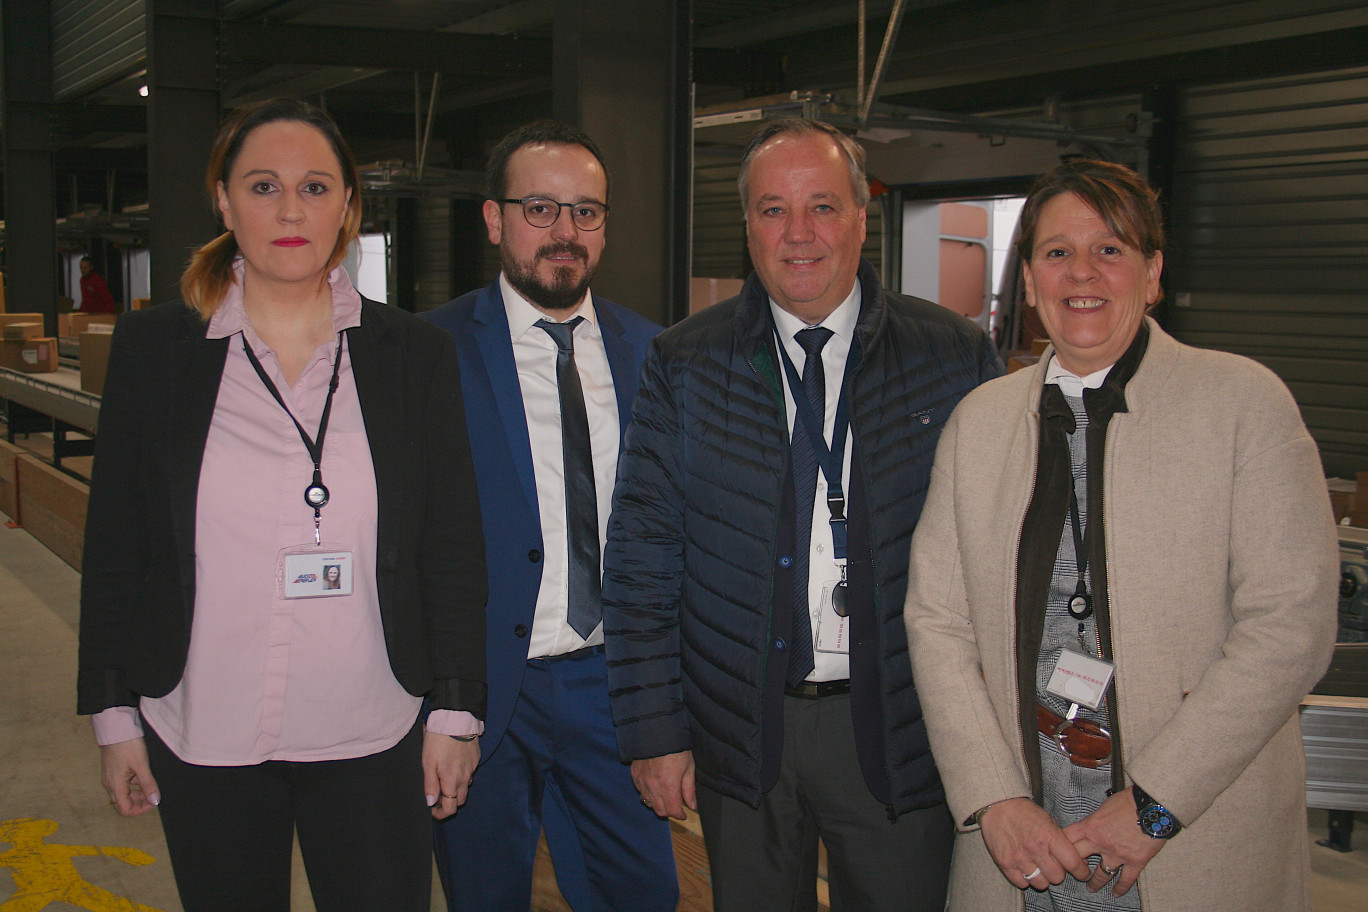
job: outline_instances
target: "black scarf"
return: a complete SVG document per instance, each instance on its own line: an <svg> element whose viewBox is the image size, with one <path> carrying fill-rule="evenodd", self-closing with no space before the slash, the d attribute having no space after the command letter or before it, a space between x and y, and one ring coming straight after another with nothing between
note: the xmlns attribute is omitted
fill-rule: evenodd
<svg viewBox="0 0 1368 912"><path fill-rule="evenodd" d="M1040 761L1037 747L1036 672L1048 596L1073 483L1068 435L1076 430L1074 415L1057 384L1046 384L1042 390L1036 482L1023 522L1018 553L1015 600L1017 623L1016 650L1020 725L1025 756L1035 799L1042 802ZM1114 414L1128 411L1124 390L1143 358L1149 338L1148 326L1142 322L1131 344L1097 389L1085 389L1083 398L1088 420L1086 443L1090 586L1103 658L1113 661L1108 592L1103 505L1104 453L1107 426ZM1118 791L1124 784L1117 692L1114 679L1107 695L1108 721L1113 740L1112 787Z"/></svg>

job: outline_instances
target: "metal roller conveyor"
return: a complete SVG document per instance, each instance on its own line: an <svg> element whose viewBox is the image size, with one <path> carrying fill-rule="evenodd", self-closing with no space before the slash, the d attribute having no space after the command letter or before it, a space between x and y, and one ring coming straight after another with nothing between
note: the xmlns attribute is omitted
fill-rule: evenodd
<svg viewBox="0 0 1368 912"><path fill-rule="evenodd" d="M12 444L16 434L41 433L51 432L53 439L53 464L59 468L65 457L89 455L93 452L93 440L84 438L70 439L68 433L75 430L93 436L97 426L101 396L80 389L80 372L63 366L56 372L31 374L0 368L0 399L6 402L7 436Z"/></svg>
<svg viewBox="0 0 1368 912"><path fill-rule="evenodd" d="M1307 805L1329 810L1329 835L1320 844L1344 852L1350 851L1355 811L1368 811L1368 641L1368 547L1368 530L1345 526L1339 528L1341 571L1338 613L1339 637L1329 670L1302 705L1301 722L1307 765Z"/></svg>

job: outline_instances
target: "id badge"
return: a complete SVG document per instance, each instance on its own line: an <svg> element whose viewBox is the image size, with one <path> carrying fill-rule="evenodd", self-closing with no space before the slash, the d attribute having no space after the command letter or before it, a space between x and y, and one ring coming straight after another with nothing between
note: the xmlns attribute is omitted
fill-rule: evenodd
<svg viewBox="0 0 1368 912"><path fill-rule="evenodd" d="M840 586L844 595L844 584L837 579L824 584L821 599L819 617L814 648L817 652L840 654L849 654L849 618L842 613L838 613L834 600L834 594Z"/></svg>
<svg viewBox="0 0 1368 912"><path fill-rule="evenodd" d="M1065 647L1060 653L1046 688L1048 692L1067 701L1085 706L1094 711L1099 709L1116 667L1110 662Z"/></svg>
<svg viewBox="0 0 1368 912"><path fill-rule="evenodd" d="M335 597L353 594L354 553L344 545L324 542L320 546L304 545L283 549L279 554L277 568L277 581L279 597L287 599Z"/></svg>

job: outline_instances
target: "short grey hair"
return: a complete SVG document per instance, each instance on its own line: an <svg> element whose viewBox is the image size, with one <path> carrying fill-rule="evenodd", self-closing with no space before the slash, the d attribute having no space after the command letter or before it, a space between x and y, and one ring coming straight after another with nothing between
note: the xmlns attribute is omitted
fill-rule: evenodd
<svg viewBox="0 0 1368 912"><path fill-rule="evenodd" d="M825 135L832 138L844 154L849 169L853 195L857 205L862 208L868 205L870 198L869 184L865 169L865 153L863 147L852 137L827 123L796 117L785 117L766 122L753 134L745 148L738 177L738 186L743 212L748 210L748 182L750 166L757 152L771 140L782 135L809 136Z"/></svg>

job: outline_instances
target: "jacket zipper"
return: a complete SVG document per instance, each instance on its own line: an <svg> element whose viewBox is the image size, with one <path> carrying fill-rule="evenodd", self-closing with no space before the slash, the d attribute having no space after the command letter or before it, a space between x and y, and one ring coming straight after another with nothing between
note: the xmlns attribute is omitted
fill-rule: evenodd
<svg viewBox="0 0 1368 912"><path fill-rule="evenodd" d="M773 569L770 571L766 605L770 606L765 613L765 631L763 647L760 651L760 671L759 682L760 706L759 717L763 719L764 696L766 683L768 679L768 668L770 653L773 647L773 603L775 582ZM769 566L773 568L776 561L778 530L783 520L776 516L776 522L772 533L769 537ZM744 360L763 388L768 389L764 375L756 367L753 356L747 355Z"/></svg>
<svg viewBox="0 0 1368 912"><path fill-rule="evenodd" d="M1039 411L1028 412L1028 420L1033 424L1031 464L1032 471L1026 507L1019 524L1013 556L1011 588L1013 602L1011 643L1014 656L1011 665L1015 667L1016 642L1020 635L1019 628L1020 619L1019 608L1016 604L1020 554L1024 535L1024 527L1031 500L1034 496L1038 479L1040 416ZM1020 720L1021 695L1020 684L1020 670L1011 676L1014 693L1014 704L1018 709L1018 726L1021 736L1022 762L1029 773L1030 767L1028 759L1030 749L1038 750L1038 746L1028 743L1029 733ZM1032 781L1031 786L1033 795L1038 784Z"/></svg>
<svg viewBox="0 0 1368 912"><path fill-rule="evenodd" d="M1107 714L1112 740L1113 785L1121 776L1121 786L1124 786L1124 768L1121 732L1119 722L1119 689L1113 676L1111 699L1107 700ZM1110 494L1105 478L1113 426L1112 422L1119 416L1113 415L1108 424L1103 443L1103 464L1098 476L1102 484L1102 496L1097 499L1102 513L1097 519L1098 525L1102 531L1103 553L1102 558L1105 565L1111 544L1105 533L1107 512L1105 502ZM1105 619L1099 614L1097 627L1098 633L1097 649L1099 658L1105 661L1103 653L1103 636L1105 632L1107 643L1112 646L1111 651L1113 665L1115 657L1111 618L1112 604L1110 597L1111 577L1109 572L1107 578L1107 610Z"/></svg>

